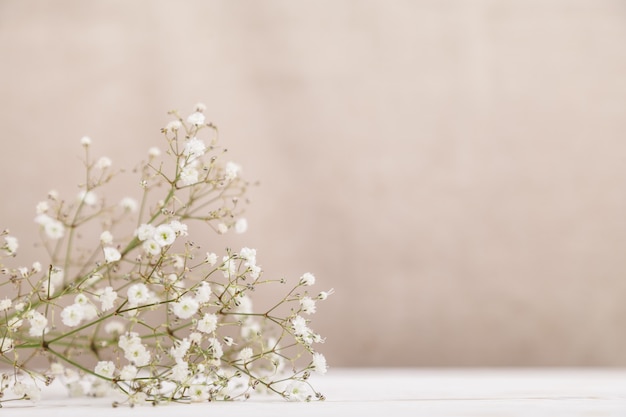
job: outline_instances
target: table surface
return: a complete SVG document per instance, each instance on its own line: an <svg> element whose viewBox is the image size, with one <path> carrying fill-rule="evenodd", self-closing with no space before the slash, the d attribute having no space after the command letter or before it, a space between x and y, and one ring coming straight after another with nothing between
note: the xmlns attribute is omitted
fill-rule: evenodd
<svg viewBox="0 0 626 417"><path fill-rule="evenodd" d="M105 416L140 416L148 414L152 417L165 416L174 412L190 416L202 415L221 416L322 416L429 416L534 416L566 417L587 416L626 416L626 369L599 368L565 369L554 368L542 369L465 369L359 368L330 369L326 376L314 376L313 385L327 397L326 401L306 403L287 402L276 397L253 397L247 401L165 405L156 407L149 406L112 408L110 398L69 398L63 386L51 386L43 391L42 400L36 404L28 402L10 402L0 412L11 417L34 416L92 417Z"/></svg>

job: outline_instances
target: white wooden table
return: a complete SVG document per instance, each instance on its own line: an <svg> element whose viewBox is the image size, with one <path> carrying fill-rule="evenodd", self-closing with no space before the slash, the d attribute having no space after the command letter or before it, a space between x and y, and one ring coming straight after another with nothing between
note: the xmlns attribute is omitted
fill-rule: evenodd
<svg viewBox="0 0 626 417"><path fill-rule="evenodd" d="M626 416L626 369L432 369L396 369L384 368L362 369L339 369L331 368L326 376L314 378L314 386L328 398L325 402L294 403L273 397L254 397L246 402L225 402L184 405L175 405L112 408L110 398L68 398L63 387L53 386L44 392L42 400L36 406L26 402L12 403L0 410L0 416L19 417L55 416L72 417L126 416L172 416L173 412L182 416L299 416L382 416L386 417L403 416L528 416L573 417Z"/></svg>

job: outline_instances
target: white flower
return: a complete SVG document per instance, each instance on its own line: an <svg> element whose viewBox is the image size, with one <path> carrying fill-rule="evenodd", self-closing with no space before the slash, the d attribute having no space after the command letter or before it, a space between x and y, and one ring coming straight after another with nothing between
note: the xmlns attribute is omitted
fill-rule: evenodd
<svg viewBox="0 0 626 417"><path fill-rule="evenodd" d="M142 224L136 229L135 234L140 241L144 241L153 237L155 232L155 227L149 224Z"/></svg>
<svg viewBox="0 0 626 417"><path fill-rule="evenodd" d="M253 352L252 348L248 347L244 347L239 353L238 358L239 359L243 362L248 362L251 357L253 356Z"/></svg>
<svg viewBox="0 0 626 417"><path fill-rule="evenodd" d="M69 327L74 327L80 324L80 323L84 317L84 313L83 306L77 304L73 304L66 307L62 310L61 315L62 322Z"/></svg>
<svg viewBox="0 0 626 417"><path fill-rule="evenodd" d="M40 262L35 261L32 265L32 269L34 273L38 273L41 272L42 268L42 266Z"/></svg>
<svg viewBox="0 0 626 417"><path fill-rule="evenodd" d="M202 112L206 111L206 105L204 103L200 102L197 102L195 108L197 112Z"/></svg>
<svg viewBox="0 0 626 417"><path fill-rule="evenodd" d="M82 145L86 147L90 145L91 145L92 141L90 137L86 136L83 136L80 141L81 145Z"/></svg>
<svg viewBox="0 0 626 417"><path fill-rule="evenodd" d="M187 319L193 316L197 311L199 307L198 302L194 298L187 296L182 296L180 301L172 303L172 310L174 314L178 317L182 319Z"/></svg>
<svg viewBox="0 0 626 417"><path fill-rule="evenodd" d="M125 328L124 324L120 321L110 321L105 324L104 329L107 334L122 334L123 331L124 333Z"/></svg>
<svg viewBox="0 0 626 417"><path fill-rule="evenodd" d="M189 349L191 346L191 342L186 338L175 342L175 345L170 348L170 353L177 363L182 362Z"/></svg>
<svg viewBox="0 0 626 417"><path fill-rule="evenodd" d="M241 166L233 162L227 162L225 166L225 180L230 181L236 179L241 169Z"/></svg>
<svg viewBox="0 0 626 417"><path fill-rule="evenodd" d="M53 267L50 272L50 274L49 278L51 283L55 286L59 286L63 285L64 281L64 272L62 268L58 267Z"/></svg>
<svg viewBox="0 0 626 417"><path fill-rule="evenodd" d="M161 155L161 150L157 147L150 147L148 151L148 155L153 158L157 157ZM178 125L180 125L180 122L178 122ZM169 129L169 125L168 123L168 127Z"/></svg>
<svg viewBox="0 0 626 417"><path fill-rule="evenodd" d="M215 264L217 261L217 254L209 252L207 252L206 255L205 262L206 262L211 266L215 265Z"/></svg>
<svg viewBox="0 0 626 417"><path fill-rule="evenodd" d="M197 332L193 332L189 334L189 341L194 344L198 345L202 342L203 338L203 336L201 333Z"/></svg>
<svg viewBox="0 0 626 417"><path fill-rule="evenodd" d="M183 185L191 185L196 184L199 180L199 173L197 169L191 166L187 166L181 171L180 176L180 178L182 182Z"/></svg>
<svg viewBox="0 0 626 417"><path fill-rule="evenodd" d="M82 201L85 204L89 206L93 206L97 203L98 199L97 195L92 191L88 191L84 190L78 194L78 201Z"/></svg>
<svg viewBox="0 0 626 417"><path fill-rule="evenodd" d="M227 233L228 229L228 227L227 225L223 223L219 223L217 227L218 231L219 234L223 234Z"/></svg>
<svg viewBox="0 0 626 417"><path fill-rule="evenodd" d="M47 328L48 322L47 318L40 313L36 311L30 311L27 315L31 328L30 326L29 332L30 336L37 337L41 337L41 335L47 333L49 329Z"/></svg>
<svg viewBox="0 0 626 417"><path fill-rule="evenodd" d="M46 213L49 209L49 205L47 201L42 201L38 203L36 207L36 213L38 214L42 214Z"/></svg>
<svg viewBox="0 0 626 417"><path fill-rule="evenodd" d="M205 385L192 384L189 389L190 400L193 402L203 402L209 400L209 387Z"/></svg>
<svg viewBox="0 0 626 417"><path fill-rule="evenodd" d="M248 228L248 224L247 219L243 218L236 220L235 227L235 232L239 234L245 233L246 232Z"/></svg>
<svg viewBox="0 0 626 417"><path fill-rule="evenodd" d="M154 234L153 239L162 247L170 245L175 242L176 235L175 231L171 226L166 224L162 224L157 227Z"/></svg>
<svg viewBox="0 0 626 417"><path fill-rule="evenodd" d="M101 157L100 157L96 163L96 167L103 170L109 168L112 164L112 160L109 158L105 156Z"/></svg>
<svg viewBox="0 0 626 417"><path fill-rule="evenodd" d="M228 256L224 256L222 260L223 264L221 268L223 272L224 277L229 278L229 277L234 275L236 271L236 263L234 259Z"/></svg>
<svg viewBox="0 0 626 417"><path fill-rule="evenodd" d="M334 289L331 288L329 291L322 291L318 294L317 298L322 301L327 299L329 295L335 294L334 293Z"/></svg>
<svg viewBox="0 0 626 417"><path fill-rule="evenodd" d="M187 122L193 125L198 126L199 126L205 123L205 115L200 112L194 112L188 117Z"/></svg>
<svg viewBox="0 0 626 417"><path fill-rule="evenodd" d="M294 401L305 401L309 395L308 389L306 384L300 381L294 380L287 386L286 390L289 400Z"/></svg>
<svg viewBox="0 0 626 417"><path fill-rule="evenodd" d="M141 345L141 340L138 334L134 332L129 332L124 334L120 335L118 342L118 346L125 351L131 347L135 345Z"/></svg>
<svg viewBox="0 0 626 417"><path fill-rule="evenodd" d="M312 358L312 367L316 373L321 374L325 374L327 371L327 365L326 360L324 355L316 352L317 353L313 353Z"/></svg>
<svg viewBox="0 0 626 417"><path fill-rule="evenodd" d="M103 231L100 236L100 240L102 244L111 244L113 240L113 236L110 231Z"/></svg>
<svg viewBox="0 0 626 417"><path fill-rule="evenodd" d="M149 239L145 241L144 241L142 245L144 251L150 255L151 255L155 256L160 254L161 252L161 246L153 239Z"/></svg>
<svg viewBox="0 0 626 417"><path fill-rule="evenodd" d="M260 274L262 271L262 269L260 267L256 265L251 265L253 266L249 266L249 275L252 279L256 279L259 278Z"/></svg>
<svg viewBox="0 0 626 417"><path fill-rule="evenodd" d="M206 303L210 300L211 292L212 292L211 287L209 283L202 281L197 287L195 291L196 295L195 294L195 299L198 303L202 304Z"/></svg>
<svg viewBox="0 0 626 417"><path fill-rule="evenodd" d="M177 364L171 369L171 373L170 377L173 381L182 382L188 378L189 374L188 362L177 362Z"/></svg>
<svg viewBox="0 0 626 417"><path fill-rule="evenodd" d="M50 198L52 200L57 201L59 198L59 194L57 190L56 190L53 189L48 192L48 198Z"/></svg>
<svg viewBox="0 0 626 417"><path fill-rule="evenodd" d="M197 330L207 334L215 331L217 327L218 318L215 314L205 313L201 320L197 321Z"/></svg>
<svg viewBox="0 0 626 417"><path fill-rule="evenodd" d="M54 240L62 238L64 235L65 228L63 224L57 220L52 219L44 224L44 230L46 234L49 238Z"/></svg>
<svg viewBox="0 0 626 417"><path fill-rule="evenodd" d="M302 316L296 315L291 321L292 326L295 335L301 336L305 335L310 332L307 325L306 321Z"/></svg>
<svg viewBox="0 0 626 417"><path fill-rule="evenodd" d="M5 299L0 300L0 312L8 310L11 307L12 303L11 299L7 298L3 298Z"/></svg>
<svg viewBox="0 0 626 417"><path fill-rule="evenodd" d="M166 130L170 132L175 132L179 130L182 126L182 123L178 120L174 120L169 122L168 123L166 126ZM159 155L154 155L157 156Z"/></svg>
<svg viewBox="0 0 626 417"><path fill-rule="evenodd" d="M99 296L99 299L102 304L101 308L104 312L114 307L115 300L117 299L117 292L114 291L112 287L108 286L104 288Z"/></svg>
<svg viewBox="0 0 626 417"><path fill-rule="evenodd" d="M220 359L223 355L223 350L221 345L218 339L214 338L210 338L209 340L208 338L208 351L212 351L214 359Z"/></svg>
<svg viewBox="0 0 626 417"><path fill-rule="evenodd" d="M106 263L111 263L119 261L121 259L121 255L119 251L116 248L112 247L104 247L103 249Z"/></svg>
<svg viewBox="0 0 626 417"><path fill-rule="evenodd" d="M303 296L299 301L301 308L302 312L306 313L307 314L312 314L316 312L316 305L315 300L314 300L307 296Z"/></svg>
<svg viewBox="0 0 626 417"><path fill-rule="evenodd" d="M240 250L239 255L240 257L246 261L245 264L247 266L251 266L256 265L256 251L257 250L245 247Z"/></svg>
<svg viewBox="0 0 626 417"><path fill-rule="evenodd" d="M300 277L300 285L309 286L314 285L315 281L315 276L311 273L307 272Z"/></svg>
<svg viewBox="0 0 626 417"><path fill-rule="evenodd" d="M189 162L194 160L202 156L206 151L206 146L204 142L200 139L193 137L187 141L183 150L183 156L184 154Z"/></svg>
<svg viewBox="0 0 626 417"><path fill-rule="evenodd" d="M136 306L145 304L152 298L152 294L145 284L141 283L131 285L128 289L127 296L128 300L131 306Z"/></svg>
<svg viewBox="0 0 626 417"><path fill-rule="evenodd" d="M169 223L169 225L178 237L179 236L187 236L188 234L188 225L184 224L177 220L174 220Z"/></svg>
<svg viewBox="0 0 626 417"><path fill-rule="evenodd" d="M115 370L115 366L113 362L109 361L99 361L96 365L94 371L97 374L106 378L112 379Z"/></svg>
<svg viewBox="0 0 626 417"><path fill-rule="evenodd" d="M125 197L120 201L120 205L125 211L132 212L136 212L138 208L138 204L136 200L130 197Z"/></svg>
<svg viewBox="0 0 626 417"><path fill-rule="evenodd" d="M3 239L5 239L5 244L4 248L6 252L10 255L15 254L19 246L17 238L16 238L12 236L7 236Z"/></svg>
<svg viewBox="0 0 626 417"><path fill-rule="evenodd" d="M9 352L13 350L14 346L14 340L10 338L5 337L1 337L3 338L0 338L0 353L4 354Z"/></svg>
<svg viewBox="0 0 626 417"><path fill-rule="evenodd" d="M135 366L131 365L126 365L121 369L120 374L120 379L123 381L129 381L134 379L137 375L138 370Z"/></svg>
<svg viewBox="0 0 626 417"><path fill-rule="evenodd" d="M19 267L18 270L19 271L21 276L25 278L28 276L29 271L27 267Z"/></svg>
<svg viewBox="0 0 626 417"><path fill-rule="evenodd" d="M150 352L146 349L144 345L140 343L134 343L129 346L125 351L125 358L139 367L147 365L150 363L151 357Z"/></svg>

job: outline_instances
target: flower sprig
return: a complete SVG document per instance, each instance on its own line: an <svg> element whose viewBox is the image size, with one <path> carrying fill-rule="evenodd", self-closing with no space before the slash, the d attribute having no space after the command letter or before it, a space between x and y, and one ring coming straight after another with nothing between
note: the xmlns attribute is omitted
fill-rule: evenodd
<svg viewBox="0 0 626 417"><path fill-rule="evenodd" d="M66 199L53 189L36 207L35 222L40 228L42 245L49 258L44 262L35 262L29 267L0 265L0 362L8 369L0 378L0 404L19 399L38 400L41 388L58 378L67 386L71 395L122 395L114 404L160 403L244 399L256 392L273 393L290 400L324 399L310 384L310 373L326 373L326 360L316 347L325 340L311 329L308 316L316 312L316 302L325 300L334 290L311 293L309 288L316 283L314 275L306 272L289 288L286 279L267 278L257 260L256 250L246 247L236 250L226 248L221 256L198 246L192 238L211 230L220 235L245 232L247 228L243 205L250 184L242 178L240 165L225 160L226 150L219 146L217 128L206 120L202 103L186 119L171 111L173 118L161 131L165 140L164 150L154 146L136 171L139 176L138 197L125 197L113 204L103 197L105 189L119 174L108 157L92 158L92 139L83 136L85 178L75 199ZM1 232L0 261L5 262L16 256L20 244L7 230ZM267 308L256 308L252 293L265 287L273 291L283 288L277 300Z"/></svg>

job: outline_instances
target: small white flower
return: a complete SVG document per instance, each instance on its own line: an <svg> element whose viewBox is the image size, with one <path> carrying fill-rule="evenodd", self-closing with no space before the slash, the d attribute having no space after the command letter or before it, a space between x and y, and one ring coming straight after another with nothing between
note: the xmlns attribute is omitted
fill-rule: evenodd
<svg viewBox="0 0 626 417"><path fill-rule="evenodd" d="M235 232L239 234L245 233L246 232L248 228L248 224L247 219L243 218L236 220L235 227Z"/></svg>
<svg viewBox="0 0 626 417"><path fill-rule="evenodd" d="M140 241L144 241L153 237L155 232L155 227L149 224L142 224L136 229L135 234Z"/></svg>
<svg viewBox="0 0 626 417"><path fill-rule="evenodd" d="M49 238L54 240L62 238L64 236L65 228L63 224L57 220L52 219L44 224L44 230L46 234Z"/></svg>
<svg viewBox="0 0 626 417"><path fill-rule="evenodd" d="M183 185L192 185L198 183L199 179L199 173L197 169L191 166L186 166L181 172L180 174L180 178L182 182Z"/></svg>
<svg viewBox="0 0 626 417"><path fill-rule="evenodd" d="M59 194L57 190L56 190L53 189L48 192L48 198L54 201L57 201L59 198Z"/></svg>
<svg viewBox="0 0 626 417"><path fill-rule="evenodd" d="M36 311L30 311L27 315L31 328L30 326L29 332L30 336L37 337L41 337L41 335L47 333L49 329L47 328L48 322L47 318L40 313Z"/></svg>
<svg viewBox="0 0 626 417"><path fill-rule="evenodd" d="M89 206L93 206L97 203L98 199L97 195L92 191L88 191L84 190L78 194L78 201L82 201L85 204Z"/></svg>
<svg viewBox="0 0 626 417"><path fill-rule="evenodd" d="M170 353L177 363L182 362L190 347L191 347L191 343L189 339L185 338L175 342L174 346L170 347Z"/></svg>
<svg viewBox="0 0 626 417"><path fill-rule="evenodd" d="M197 104L196 102L195 110L198 112L202 112L206 111L206 105L204 103L200 102L198 102Z"/></svg>
<svg viewBox="0 0 626 417"><path fill-rule="evenodd" d="M180 382L184 382L189 376L189 370L187 362L177 362L177 364L171 369L171 373L170 378L174 381Z"/></svg>
<svg viewBox="0 0 626 417"><path fill-rule="evenodd" d="M192 384L189 389L190 400L193 402L201 402L208 401L209 397L209 387L205 385Z"/></svg>
<svg viewBox="0 0 626 417"><path fill-rule="evenodd" d="M286 392L290 401L305 401L310 395L308 391L307 386L305 383L296 380L291 382L286 388Z"/></svg>
<svg viewBox="0 0 626 417"><path fill-rule="evenodd" d="M239 352L238 359L245 363L246 361L247 363L252 356L253 356L253 352L252 348L248 347L245 347Z"/></svg>
<svg viewBox="0 0 626 417"><path fill-rule="evenodd" d="M138 208L138 204L136 200L130 197L125 197L120 201L120 205L125 211L132 212L136 212Z"/></svg>
<svg viewBox="0 0 626 417"><path fill-rule="evenodd" d="M126 365L121 369L120 374L120 379L123 381L130 381L134 379L137 375L138 370L135 366L131 365Z"/></svg>
<svg viewBox="0 0 626 417"><path fill-rule="evenodd" d="M111 244L113 240L113 236L110 231L103 231L100 236L100 240L102 244L106 245Z"/></svg>
<svg viewBox="0 0 626 417"><path fill-rule="evenodd" d="M215 265L218 259L217 254L209 252L207 252L206 255L205 262L206 262L211 266Z"/></svg>
<svg viewBox="0 0 626 417"><path fill-rule="evenodd" d="M241 170L241 166L233 162L227 162L225 166L225 180L230 181L234 180L238 175Z"/></svg>
<svg viewBox="0 0 626 417"><path fill-rule="evenodd" d="M69 327L74 327L80 324L80 323L84 317L84 311L82 306L78 304L73 304L68 306L63 309L61 313L61 317L63 324Z"/></svg>
<svg viewBox="0 0 626 417"><path fill-rule="evenodd" d="M197 330L207 334L215 331L217 327L218 318L215 314L205 313L201 320L197 321Z"/></svg>
<svg viewBox="0 0 626 417"><path fill-rule="evenodd" d="M104 329L107 334L121 334L124 332L125 328L124 324L120 321L110 321L105 324Z"/></svg>
<svg viewBox="0 0 626 417"><path fill-rule="evenodd" d="M312 314L316 312L316 305L315 300L307 296L303 296L299 301L301 308L302 312L306 313L307 314Z"/></svg>
<svg viewBox="0 0 626 417"><path fill-rule="evenodd" d="M203 335L201 333L197 332L193 332L189 334L189 341L193 344L199 345L201 343L203 339Z"/></svg>
<svg viewBox="0 0 626 417"><path fill-rule="evenodd" d="M32 263L32 270L34 273L38 273L41 272L42 268L42 266L40 262L36 261Z"/></svg>
<svg viewBox="0 0 626 417"><path fill-rule="evenodd" d="M291 321L292 327L295 335L301 336L305 335L310 332L305 319L301 316L295 316Z"/></svg>
<svg viewBox="0 0 626 417"><path fill-rule="evenodd" d="M129 302L132 306L136 306L145 304L152 298L152 294L145 284L141 283L137 283L139 284L134 284L129 287L127 293L127 297Z"/></svg>
<svg viewBox="0 0 626 417"><path fill-rule="evenodd" d="M161 150L157 147L150 147L148 151L148 155L153 158L157 157L161 155ZM169 125L168 123L168 127L169 129ZM180 122L179 123L180 125Z"/></svg>
<svg viewBox="0 0 626 417"><path fill-rule="evenodd" d="M90 137L87 136L83 136L80 141L81 145L86 147L90 145L91 145L92 141Z"/></svg>
<svg viewBox="0 0 626 417"><path fill-rule="evenodd" d="M96 163L96 167L102 170L109 168L112 164L112 160L109 158L105 156L101 157L100 157Z"/></svg>
<svg viewBox="0 0 626 417"><path fill-rule="evenodd" d="M194 112L188 117L187 122L193 125L198 126L203 125L205 122L205 115L200 112Z"/></svg>
<svg viewBox="0 0 626 417"><path fill-rule="evenodd" d="M175 132L179 130L182 126L182 123L178 120L174 120L169 122L168 123L166 126L166 130L170 132Z"/></svg>
<svg viewBox="0 0 626 417"><path fill-rule="evenodd" d="M55 286L59 286L63 285L64 281L64 272L62 268L58 267L53 267L50 272L50 274L49 278L51 283Z"/></svg>
<svg viewBox="0 0 626 417"><path fill-rule="evenodd" d="M12 236L7 236L3 239L5 239L5 244L4 248L6 252L10 255L11 255L15 254L19 246L18 239Z"/></svg>
<svg viewBox="0 0 626 417"><path fill-rule="evenodd" d="M195 291L196 295L195 296L195 300L200 304L204 304L208 302L209 302L212 291L209 283L202 281L197 287Z"/></svg>
<svg viewBox="0 0 626 417"><path fill-rule="evenodd" d="M246 261L245 264L247 266L251 266L256 265L256 251L257 250L246 247L245 247L240 250L239 255L240 257Z"/></svg>
<svg viewBox="0 0 626 417"><path fill-rule="evenodd" d="M166 224L162 224L157 227L154 234L153 239L162 247L168 246L175 242L176 234L174 230L171 226Z"/></svg>
<svg viewBox="0 0 626 417"><path fill-rule="evenodd" d="M116 248L112 247L104 247L103 249L106 263L113 263L118 261L121 259L121 255L119 251Z"/></svg>
<svg viewBox="0 0 626 417"><path fill-rule="evenodd" d="M178 237L179 236L187 236L188 234L188 225L184 224L177 220L174 220L169 223L169 225Z"/></svg>
<svg viewBox="0 0 626 417"><path fill-rule="evenodd" d="M224 234L228 232L228 227L227 225L223 223L219 223L217 227L217 228L219 234Z"/></svg>
<svg viewBox="0 0 626 417"><path fill-rule="evenodd" d="M11 299L7 298L3 298L5 299L0 300L0 312L8 310L11 307L12 303Z"/></svg>
<svg viewBox="0 0 626 417"><path fill-rule="evenodd" d="M187 156L187 161L191 162L200 157L206 152L206 146L204 142L200 139L193 137L187 141L183 150L183 155Z"/></svg>
<svg viewBox="0 0 626 417"><path fill-rule="evenodd" d="M218 360L223 356L223 349L218 339L214 338L210 338L209 340L208 338L208 350L212 353L214 358Z"/></svg>
<svg viewBox="0 0 626 417"><path fill-rule="evenodd" d="M228 256L224 256L222 260L223 264L221 268L223 273L224 277L228 278L235 275L236 271L236 264L235 259Z"/></svg>
<svg viewBox="0 0 626 417"><path fill-rule="evenodd" d="M307 272L300 277L300 285L309 286L311 286L315 284L315 276L311 273Z"/></svg>
<svg viewBox="0 0 626 417"><path fill-rule="evenodd" d="M335 294L334 293L334 289L331 288L329 291L322 291L318 294L317 298L322 301L327 299L329 295Z"/></svg>
<svg viewBox="0 0 626 417"><path fill-rule="evenodd" d="M324 355L316 352L317 353L313 353L312 358L312 367L316 373L321 374L325 374L327 371L327 365L326 360Z"/></svg>
<svg viewBox="0 0 626 417"><path fill-rule="evenodd" d="M144 241L142 245L144 251L150 255L151 255L155 256L160 254L161 252L161 246L153 239L149 239L145 241Z"/></svg>
<svg viewBox="0 0 626 417"><path fill-rule="evenodd" d="M102 305L101 307L102 311L107 311L114 307L115 302L118 296L116 291L114 291L112 287L108 286L104 288L99 296L99 300Z"/></svg>
<svg viewBox="0 0 626 417"><path fill-rule="evenodd" d="M36 213L38 214L42 214L46 213L49 209L49 205L47 201L42 201L38 203L36 207Z"/></svg>
<svg viewBox="0 0 626 417"><path fill-rule="evenodd" d="M252 279L256 279L259 278L260 274L262 271L262 269L260 267L256 265L251 265L253 266L249 266L249 275Z"/></svg>
<svg viewBox="0 0 626 417"><path fill-rule="evenodd" d="M172 303L172 310L174 314L178 317L182 319L187 319L191 317L198 311L199 305L197 301L193 298L188 296L182 296L180 301Z"/></svg>
<svg viewBox="0 0 626 417"><path fill-rule="evenodd" d="M110 379L112 378L115 371L115 366L113 362L109 361L99 361L96 365L94 369L94 372L99 375Z"/></svg>
<svg viewBox="0 0 626 417"><path fill-rule="evenodd" d="M150 352L146 349L144 345L140 343L134 343L129 346L125 351L125 358L139 367L147 365L150 363L151 357Z"/></svg>

